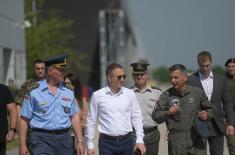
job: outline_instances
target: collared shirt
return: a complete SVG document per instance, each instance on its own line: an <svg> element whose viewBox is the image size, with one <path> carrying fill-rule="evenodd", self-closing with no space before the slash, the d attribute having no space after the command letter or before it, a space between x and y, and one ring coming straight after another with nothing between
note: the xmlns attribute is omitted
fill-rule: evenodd
<svg viewBox="0 0 235 155"><path fill-rule="evenodd" d="M201 83L203 87L205 93L209 101L211 100L212 93L213 89L213 74L211 71L210 74L207 78L205 77L199 72L199 75Z"/></svg>
<svg viewBox="0 0 235 155"><path fill-rule="evenodd" d="M126 135L134 129L135 129L137 138L136 143L143 143L143 137L144 137L142 120L143 120L140 108L136 97L133 91L127 88L123 87L120 90L117 94L113 94L108 86L107 86L93 93L90 103L90 107L88 115L87 124L86 136L88 149L94 149L94 136L97 117L99 122L98 127L99 132L107 135L114 136Z"/></svg>
<svg viewBox="0 0 235 155"><path fill-rule="evenodd" d="M71 126L70 117L79 111L77 104L75 102L74 93L70 90L61 85L57 88L57 92L55 96L51 93L48 87L46 80L45 80L37 82L39 83L39 87L30 91L25 97L24 101L22 106L21 115L22 116L30 120L30 127L33 128L38 128L50 130L57 130L61 129L68 128Z"/></svg>
<svg viewBox="0 0 235 155"><path fill-rule="evenodd" d="M143 117L143 121L144 127L152 127L157 126L157 124L152 118L152 113L158 102L159 98L161 94L161 91L159 89L151 87L152 86L148 85L147 86L145 89L141 90L140 91L137 87L133 87L133 89L137 98L139 102L140 107Z"/></svg>

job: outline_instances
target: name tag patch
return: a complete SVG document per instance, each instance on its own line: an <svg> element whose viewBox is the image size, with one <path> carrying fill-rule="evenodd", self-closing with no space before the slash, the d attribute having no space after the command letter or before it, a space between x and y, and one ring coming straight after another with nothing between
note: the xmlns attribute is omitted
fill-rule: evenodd
<svg viewBox="0 0 235 155"><path fill-rule="evenodd" d="M42 101L37 104L41 105L46 105L48 103L46 101Z"/></svg>
<svg viewBox="0 0 235 155"><path fill-rule="evenodd" d="M188 98L188 102L189 104L193 104L195 102L194 98Z"/></svg>

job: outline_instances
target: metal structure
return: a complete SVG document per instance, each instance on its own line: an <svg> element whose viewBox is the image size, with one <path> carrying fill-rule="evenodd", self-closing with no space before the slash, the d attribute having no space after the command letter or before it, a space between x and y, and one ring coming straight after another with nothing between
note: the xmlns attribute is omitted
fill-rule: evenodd
<svg viewBox="0 0 235 155"><path fill-rule="evenodd" d="M125 33L126 35L125 24L125 16L123 11L121 10L101 10L99 13L99 33L100 63L100 70L101 70L100 74L101 78L101 82L100 86L102 87L106 85L105 69L108 64L114 62L118 63L122 65L125 63L125 59L124 52L126 44L126 38Z"/></svg>
<svg viewBox="0 0 235 155"><path fill-rule="evenodd" d="M25 43L24 34L25 30L24 9L24 1L22 0L10 0L12 1L5 0L1 0L0 3L0 59L0 82L6 84L10 84L10 82L17 86L19 86L25 81L26 77L26 72L25 67L26 69L25 58Z"/></svg>

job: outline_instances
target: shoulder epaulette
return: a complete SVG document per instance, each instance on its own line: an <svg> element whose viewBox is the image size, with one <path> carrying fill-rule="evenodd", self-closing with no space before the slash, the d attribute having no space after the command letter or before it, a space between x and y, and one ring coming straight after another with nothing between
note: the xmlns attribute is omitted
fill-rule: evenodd
<svg viewBox="0 0 235 155"><path fill-rule="evenodd" d="M27 85L25 90L25 94L28 93L33 90L39 87L40 84L37 82L31 82L31 83Z"/></svg>
<svg viewBox="0 0 235 155"><path fill-rule="evenodd" d="M150 85L152 86L151 87L152 89L156 89L162 91L161 89L155 86Z"/></svg>
<svg viewBox="0 0 235 155"><path fill-rule="evenodd" d="M69 83L65 83L64 86L65 87L73 91L74 91L73 85Z"/></svg>

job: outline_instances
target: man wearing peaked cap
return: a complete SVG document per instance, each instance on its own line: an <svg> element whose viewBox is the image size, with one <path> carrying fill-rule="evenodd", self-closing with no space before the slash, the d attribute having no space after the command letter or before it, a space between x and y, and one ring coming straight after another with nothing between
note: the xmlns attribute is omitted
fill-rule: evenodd
<svg viewBox="0 0 235 155"><path fill-rule="evenodd" d="M68 68L67 65L67 55L59 55L61 56L57 56L53 58L46 60L45 63L47 67L54 66L52 67L63 68Z"/></svg>
<svg viewBox="0 0 235 155"><path fill-rule="evenodd" d="M159 97L161 94L161 90L148 84L149 76L148 72L148 68L146 68L150 65L146 63L132 63L131 66L133 67L133 71L132 76L134 80L135 84L132 88L134 91L137 98L139 102L141 111L143 116L144 134L145 134L144 141L144 142L146 146L146 155L157 155L158 153L159 142L160 138L160 134L158 129L157 124L152 118L151 115L154 109L154 108L158 101Z"/></svg>
<svg viewBox="0 0 235 155"><path fill-rule="evenodd" d="M35 86L30 89L26 95L22 106L20 122L19 135L20 144L19 147L19 155L26 155L29 153L28 149L26 145L26 134L28 127L28 123L32 130L31 134L31 138L32 150L34 155L44 154L53 155L74 155L75 151L72 138L68 130L72 127L75 135L77 139L77 155L84 154L84 148L82 142L82 136L80 120L79 112L80 110L77 106L73 91L65 87L62 83L64 79L65 74L64 69L67 68L66 56L59 56L48 60L45 62L47 67L47 75L46 80L38 81ZM44 137L43 139L40 137Z"/></svg>
<svg viewBox="0 0 235 155"><path fill-rule="evenodd" d="M133 73L143 73L147 72L148 68L146 68L150 65L146 63L132 63L131 65L133 68Z"/></svg>

